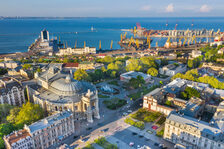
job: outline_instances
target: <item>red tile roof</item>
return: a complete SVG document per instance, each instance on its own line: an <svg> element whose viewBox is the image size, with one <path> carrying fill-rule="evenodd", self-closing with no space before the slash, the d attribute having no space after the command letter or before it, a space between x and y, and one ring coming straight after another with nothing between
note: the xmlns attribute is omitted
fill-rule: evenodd
<svg viewBox="0 0 224 149"><path fill-rule="evenodd" d="M8 142L11 146L13 143L19 142L18 141L27 137L27 136L31 136L27 130L23 129L23 130L18 131L14 133L7 137Z"/></svg>
<svg viewBox="0 0 224 149"><path fill-rule="evenodd" d="M64 62L63 67L68 68L77 68L79 65L79 63L65 63Z"/></svg>

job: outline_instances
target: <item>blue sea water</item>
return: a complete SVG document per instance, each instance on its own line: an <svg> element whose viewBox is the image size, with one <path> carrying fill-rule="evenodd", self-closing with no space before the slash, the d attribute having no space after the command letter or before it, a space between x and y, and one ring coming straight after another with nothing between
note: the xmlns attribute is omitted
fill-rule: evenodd
<svg viewBox="0 0 224 149"><path fill-rule="evenodd" d="M25 52L30 45L40 34L40 30L47 29L50 33L50 39L56 36L59 37L60 36L62 42L67 42L69 46L74 47L76 40L79 47L83 46L84 41L86 41L87 46L95 47L98 48L100 39L102 44L102 49L110 49L111 40L113 40L113 48L116 49L121 47L117 44L120 39L121 29L129 29L135 27L136 23L140 23L142 27L150 29L174 29L175 25L178 24L177 29L214 29L215 32L219 29L224 30L224 18L219 17L217 18L88 18L66 19L6 19L0 20L0 53ZM166 40L159 39L155 39L152 43L152 47L157 40L162 41L158 44L163 45ZM96 31L92 32L91 30L92 25ZM191 26L192 22L195 23L193 27ZM165 26L168 21L168 27ZM131 36L130 33L127 35Z"/></svg>

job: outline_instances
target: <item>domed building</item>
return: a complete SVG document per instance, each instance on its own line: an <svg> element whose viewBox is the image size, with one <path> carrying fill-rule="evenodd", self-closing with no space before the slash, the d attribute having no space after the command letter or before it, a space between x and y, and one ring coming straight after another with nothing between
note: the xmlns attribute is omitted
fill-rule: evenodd
<svg viewBox="0 0 224 149"><path fill-rule="evenodd" d="M72 78L74 74L65 72L61 68L51 67L49 69L43 72L35 74L35 78L38 84L28 86L29 98L32 101L37 104L40 104L44 109L50 113L57 111L61 111L69 109L74 112L74 119L78 121L86 118L88 122L93 122L94 118L100 119L98 103L98 93L96 88L93 84L86 82L82 81L78 81Z"/></svg>

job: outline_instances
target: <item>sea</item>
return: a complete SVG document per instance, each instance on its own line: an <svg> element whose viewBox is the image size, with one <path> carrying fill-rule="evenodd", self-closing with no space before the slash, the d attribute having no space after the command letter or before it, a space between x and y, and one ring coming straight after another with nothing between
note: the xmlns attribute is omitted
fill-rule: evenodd
<svg viewBox="0 0 224 149"><path fill-rule="evenodd" d="M123 29L130 29L135 27L137 22L143 27L149 29L164 29L175 29L175 25L177 24L177 29L213 29L215 32L219 29L224 32L224 17L204 17L192 18L187 18L83 18L61 19L4 19L0 20L0 53L26 52L28 48L40 35L41 30L45 29L49 31L50 34L50 38L60 37L61 42L66 43L69 47L73 47L77 41L77 47L83 47L85 41L87 46L99 48L99 43L101 40L101 46L103 50L110 50L111 40L113 40L113 49L119 49L120 47L118 43L120 39L120 34L124 33ZM157 38L152 40L152 46L156 46L155 45L158 40L159 46L163 46L166 40L166 39ZM133 36L128 31L127 36Z"/></svg>

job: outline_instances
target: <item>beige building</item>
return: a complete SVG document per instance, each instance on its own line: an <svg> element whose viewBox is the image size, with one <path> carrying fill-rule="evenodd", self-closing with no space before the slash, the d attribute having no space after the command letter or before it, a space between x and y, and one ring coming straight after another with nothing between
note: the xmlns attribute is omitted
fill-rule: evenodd
<svg viewBox="0 0 224 149"><path fill-rule="evenodd" d="M6 136L4 136L4 140L5 142L6 148L11 149L44 149L49 148L49 147L58 143L65 138L73 134L75 130L74 125L73 113L69 111L66 111L62 112L58 112L55 114L51 116L45 118L30 125L29 126L25 125L23 130L20 130Z"/></svg>
<svg viewBox="0 0 224 149"><path fill-rule="evenodd" d="M154 111L163 113L163 114L168 115L171 114L169 113L175 109L162 105L159 104L165 101L163 100L167 100L164 97L164 95L161 88L158 88L156 89L144 96L143 101L143 108Z"/></svg>
<svg viewBox="0 0 224 149"><path fill-rule="evenodd" d="M59 49L59 52L55 54L59 56L66 55L74 55L89 54L96 54L96 48L92 47L75 48L67 47L68 48L63 48Z"/></svg>
<svg viewBox="0 0 224 149"><path fill-rule="evenodd" d="M23 130L16 131L6 136L4 136L5 147L8 149L34 149L34 142L32 138L30 133L25 129L21 129Z"/></svg>
<svg viewBox="0 0 224 149"><path fill-rule="evenodd" d="M51 113L55 111L61 111L69 109L74 112L74 118L77 122L83 119L87 119L88 122L93 122L94 118L100 119L98 103L98 93L96 87L92 84L87 82L74 80L72 77L73 75L70 71L70 73L63 72L61 68L51 67L46 71L35 74L35 78L38 84L28 86L29 97L31 101L42 106L45 110Z"/></svg>
<svg viewBox="0 0 224 149"><path fill-rule="evenodd" d="M0 104L9 104L11 105L20 106L25 103L24 89L21 83L20 82L13 79L9 77L5 77L0 79Z"/></svg>
<svg viewBox="0 0 224 149"><path fill-rule="evenodd" d="M178 73L182 73L186 71L187 69L186 65L182 64L176 64L178 65L172 64L168 64L170 65L167 65L161 68L159 68L159 73L165 75L169 76L173 76Z"/></svg>
<svg viewBox="0 0 224 149"><path fill-rule="evenodd" d="M17 62L13 61L2 61L4 62L0 62L0 67L6 68L13 69L19 66L19 64Z"/></svg>
<svg viewBox="0 0 224 149"><path fill-rule="evenodd" d="M165 123L164 138L165 139L175 144L180 144L186 148L197 149L223 149L224 147L224 137L223 132L219 128L214 125L199 120L191 117L172 112L167 118Z"/></svg>

